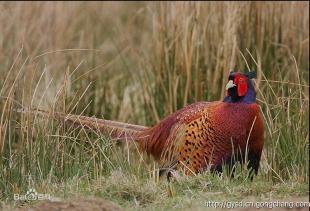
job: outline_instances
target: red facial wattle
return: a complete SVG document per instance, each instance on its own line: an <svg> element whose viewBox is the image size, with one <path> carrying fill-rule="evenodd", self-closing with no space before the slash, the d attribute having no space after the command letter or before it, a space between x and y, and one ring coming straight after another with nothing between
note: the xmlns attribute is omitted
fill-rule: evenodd
<svg viewBox="0 0 310 211"><path fill-rule="evenodd" d="M237 86L237 88L238 96L241 97L246 95L248 89L247 82L247 78L242 75L235 75L234 81L234 84L238 85Z"/></svg>

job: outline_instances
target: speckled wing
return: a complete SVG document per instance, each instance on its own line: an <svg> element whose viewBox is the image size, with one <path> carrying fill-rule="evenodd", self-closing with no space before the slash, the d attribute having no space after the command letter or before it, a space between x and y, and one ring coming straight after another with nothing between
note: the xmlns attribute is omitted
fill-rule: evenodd
<svg viewBox="0 0 310 211"><path fill-rule="evenodd" d="M187 173L191 172L196 173L200 170L206 168L207 164L212 156L214 145L211 146L212 140L213 138L214 130L210 124L209 113L210 112L208 108L205 108L199 117L187 123L184 127L184 134L177 149L178 153L178 163L177 168L184 169Z"/></svg>
<svg viewBox="0 0 310 211"><path fill-rule="evenodd" d="M211 144L214 142L210 141L214 138L214 130L211 123L210 118L210 112L212 112L212 108L216 107L217 101L212 103L205 103L193 105L190 107L184 110L177 116L178 124L175 124L170 136L167 140L169 141L167 147L166 147L161 159L164 163L164 165L172 168L183 169L188 173L191 172L195 173L205 168L208 162L211 162L212 155L214 146Z"/></svg>

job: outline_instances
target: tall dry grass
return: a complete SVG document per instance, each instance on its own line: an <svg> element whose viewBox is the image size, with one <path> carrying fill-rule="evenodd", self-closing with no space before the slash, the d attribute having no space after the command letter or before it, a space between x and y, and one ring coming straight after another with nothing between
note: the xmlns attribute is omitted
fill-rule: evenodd
<svg viewBox="0 0 310 211"><path fill-rule="evenodd" d="M34 116L14 113L12 108L29 107L37 107L52 110L89 115L148 125L152 125L165 116L189 103L202 100L211 101L220 99L225 95L224 88L228 71L232 69L241 71L256 70L259 76L256 82L258 93L258 99L265 122L265 131L266 142L261 173L269 181L297 180L309 183L309 118L309 2L169 2L165 3L101 2L1 2L0 7L0 106L1 113L0 122L0 197L5 198L26 189L29 185L43 180L61 182L74 177L96 178L108 174L114 169L123 168L127 171L144 175L153 168L134 150L130 153L127 147L118 147L101 137L61 126L55 122Z"/></svg>

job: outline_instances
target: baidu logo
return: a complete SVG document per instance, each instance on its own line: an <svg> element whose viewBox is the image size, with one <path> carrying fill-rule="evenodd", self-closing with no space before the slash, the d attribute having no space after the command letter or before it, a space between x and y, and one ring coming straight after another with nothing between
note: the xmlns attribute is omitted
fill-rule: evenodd
<svg viewBox="0 0 310 211"><path fill-rule="evenodd" d="M39 193L34 189L30 189L25 193L27 194L14 194L14 199L15 201L20 200L26 201L43 200L50 200L51 198L50 194L45 194Z"/></svg>

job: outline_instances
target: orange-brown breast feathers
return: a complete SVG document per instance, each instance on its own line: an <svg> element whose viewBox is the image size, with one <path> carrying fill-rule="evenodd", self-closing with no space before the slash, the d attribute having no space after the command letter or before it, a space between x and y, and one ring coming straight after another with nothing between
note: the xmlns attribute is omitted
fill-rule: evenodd
<svg viewBox="0 0 310 211"><path fill-rule="evenodd" d="M222 162L232 158L234 153L240 153L244 156L246 150L260 154L263 146L263 125L260 117L258 108L256 104L246 104L224 103L214 103L206 107L203 111L200 117L188 123L186 127L186 133L183 139L183 143L179 149L179 167L186 165L186 168L188 168L195 172L201 171L208 167L212 168L216 168L221 165Z"/></svg>

